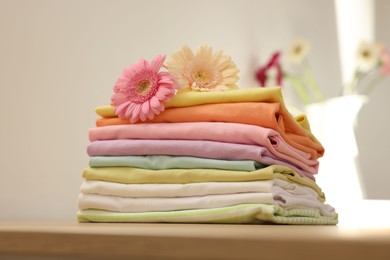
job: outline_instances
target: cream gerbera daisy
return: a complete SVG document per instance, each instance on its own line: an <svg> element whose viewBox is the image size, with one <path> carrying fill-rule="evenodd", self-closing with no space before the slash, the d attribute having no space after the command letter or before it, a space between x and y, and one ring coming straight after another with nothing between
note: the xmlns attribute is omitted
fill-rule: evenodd
<svg viewBox="0 0 390 260"><path fill-rule="evenodd" d="M192 51L186 44L182 49L173 53L170 59L166 61L164 65L168 70L170 75L174 76L177 84L180 85L182 90L191 90L208 92L213 91L222 91L237 88L236 83L239 78L238 73L239 71L233 61L221 51L219 51L213 54L211 47L204 45L199 47L195 54Z"/></svg>
<svg viewBox="0 0 390 260"><path fill-rule="evenodd" d="M307 40L303 39L297 39L290 45L286 51L286 56L287 60L291 63L297 64L301 64L306 57L310 51L310 44Z"/></svg>
<svg viewBox="0 0 390 260"><path fill-rule="evenodd" d="M356 55L357 62L359 69L366 72L374 68L378 63L380 58L380 54L378 44L362 41L359 45L357 50Z"/></svg>

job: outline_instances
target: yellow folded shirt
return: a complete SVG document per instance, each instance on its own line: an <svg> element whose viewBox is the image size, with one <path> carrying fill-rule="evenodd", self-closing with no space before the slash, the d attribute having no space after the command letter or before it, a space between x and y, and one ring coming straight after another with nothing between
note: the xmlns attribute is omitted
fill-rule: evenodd
<svg viewBox="0 0 390 260"><path fill-rule="evenodd" d="M173 107L187 107L205 104L227 103L248 102L256 102L279 103L284 107L284 102L282 96L280 87L274 87L270 88L246 88L226 91L220 92L197 92L193 91L181 93L176 95L168 102L165 105L166 108ZM117 117L114 111L114 106L101 106L96 108L96 113L100 116L104 118Z"/></svg>

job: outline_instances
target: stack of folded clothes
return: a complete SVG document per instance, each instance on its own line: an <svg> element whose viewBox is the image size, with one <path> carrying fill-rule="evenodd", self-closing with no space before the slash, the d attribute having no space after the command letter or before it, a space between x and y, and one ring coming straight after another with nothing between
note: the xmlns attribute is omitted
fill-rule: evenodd
<svg viewBox="0 0 390 260"><path fill-rule="evenodd" d="M295 120L286 109L280 87L236 89L226 84L230 89L215 91L197 90L196 80L189 84L193 91L182 91L183 84L179 76L174 76L176 71L167 65L169 72L158 72L165 57L159 56L150 64L143 60L123 72L128 76L119 79L115 87L111 106L98 107L96 111L100 117L96 123L97 127L89 129L90 142L87 151L90 158L89 167L83 171L84 181L80 189L78 220L82 222L159 222L212 223L269 223L292 224L337 224L337 214L332 207L324 203L326 197L315 182L314 174L318 171L318 158L323 155L324 149L312 134L304 115ZM144 76L149 69L154 71L158 76L156 81Z"/></svg>

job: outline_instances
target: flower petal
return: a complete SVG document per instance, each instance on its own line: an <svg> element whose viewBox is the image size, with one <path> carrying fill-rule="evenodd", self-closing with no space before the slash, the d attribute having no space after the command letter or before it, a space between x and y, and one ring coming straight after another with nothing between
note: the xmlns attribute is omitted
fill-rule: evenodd
<svg viewBox="0 0 390 260"><path fill-rule="evenodd" d="M141 121L145 121L146 119L146 114L143 114L142 111L139 115L139 117Z"/></svg>
<svg viewBox="0 0 390 260"><path fill-rule="evenodd" d="M166 87L166 85L161 85L158 91L161 91L165 96L171 94L174 90L170 88Z"/></svg>
<svg viewBox="0 0 390 260"><path fill-rule="evenodd" d="M160 109L158 108L162 105L164 105L159 103L159 106L155 107L151 106L150 109L151 107L151 112L152 110L154 114L159 115L160 113Z"/></svg>
<svg viewBox="0 0 390 260"><path fill-rule="evenodd" d="M153 108L153 107L156 108L160 106L160 102L154 95L150 100L150 107Z"/></svg>
<svg viewBox="0 0 390 260"><path fill-rule="evenodd" d="M140 63L140 67L144 70L150 69L149 68L149 64L147 60L143 59L142 59L138 62Z"/></svg>
<svg viewBox="0 0 390 260"><path fill-rule="evenodd" d="M140 104L136 104L136 106L134 108L131 118L131 123L136 123L134 122L138 121L140 112L141 112L141 106Z"/></svg>
<svg viewBox="0 0 390 260"><path fill-rule="evenodd" d="M131 117L134 110L137 105L138 104L132 103L131 102L127 109L125 115L126 118L130 118Z"/></svg>
<svg viewBox="0 0 390 260"><path fill-rule="evenodd" d="M164 100L165 98L165 94L161 91L160 90L156 92L155 97L159 99L160 100Z"/></svg>
<svg viewBox="0 0 390 260"><path fill-rule="evenodd" d="M149 101L147 101L143 103L142 106L142 110L141 114L147 115L149 112L150 108Z"/></svg>
<svg viewBox="0 0 390 260"><path fill-rule="evenodd" d="M129 100L128 99L127 96L122 93L115 93L111 98L111 105L112 105L116 106L125 102Z"/></svg>
<svg viewBox="0 0 390 260"><path fill-rule="evenodd" d="M159 55L157 56L153 59L153 60L150 65L150 68L156 73L158 73L160 69L164 62L166 56L164 55Z"/></svg>
<svg viewBox="0 0 390 260"><path fill-rule="evenodd" d="M124 111L128 106L131 102L132 101L128 101L126 102L121 104L115 108L115 113L116 115L117 113L118 117L123 118L125 118L124 113Z"/></svg>
<svg viewBox="0 0 390 260"><path fill-rule="evenodd" d="M151 120L154 118L155 114L151 109L150 109L147 115L147 117L150 121Z"/></svg>
<svg viewBox="0 0 390 260"><path fill-rule="evenodd" d="M173 80L172 79L167 77L164 77L160 79L158 83L161 84L172 84L173 82Z"/></svg>

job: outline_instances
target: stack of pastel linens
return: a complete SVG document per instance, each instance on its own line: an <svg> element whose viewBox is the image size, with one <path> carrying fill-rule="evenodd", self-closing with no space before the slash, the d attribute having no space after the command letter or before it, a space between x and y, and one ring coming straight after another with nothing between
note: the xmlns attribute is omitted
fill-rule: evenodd
<svg viewBox="0 0 390 260"><path fill-rule="evenodd" d="M165 111L151 119L138 123L129 124L129 120L118 118L112 106L98 107L96 111L100 118L96 121L97 127L89 130L90 143L87 149L90 158L89 167L84 170L83 175L84 181L81 187L78 203L80 210L77 215L79 222L158 222L213 223L269 223L292 224L336 224L338 218L334 208L324 203L325 197L313 176L318 172L318 158L323 155L324 149L312 134L304 116L294 119L285 107L280 88L253 88L232 90L221 92L187 92L178 94L165 104Z"/></svg>

